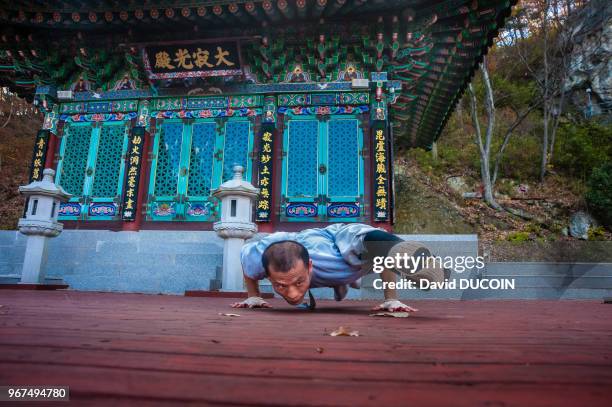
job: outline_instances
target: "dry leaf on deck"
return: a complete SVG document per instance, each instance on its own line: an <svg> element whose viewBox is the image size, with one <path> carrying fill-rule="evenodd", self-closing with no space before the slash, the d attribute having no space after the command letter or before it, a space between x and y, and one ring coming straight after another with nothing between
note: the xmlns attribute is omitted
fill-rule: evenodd
<svg viewBox="0 0 612 407"><path fill-rule="evenodd" d="M233 313L219 313L219 315L231 317L240 317L241 315Z"/></svg>
<svg viewBox="0 0 612 407"><path fill-rule="evenodd" d="M349 327L344 327L340 326L339 328L330 333L330 336L360 336L359 332L357 331L351 331Z"/></svg>
<svg viewBox="0 0 612 407"><path fill-rule="evenodd" d="M369 314L369 316L392 317L399 318L406 318L410 316L410 312L379 312L377 313Z"/></svg>

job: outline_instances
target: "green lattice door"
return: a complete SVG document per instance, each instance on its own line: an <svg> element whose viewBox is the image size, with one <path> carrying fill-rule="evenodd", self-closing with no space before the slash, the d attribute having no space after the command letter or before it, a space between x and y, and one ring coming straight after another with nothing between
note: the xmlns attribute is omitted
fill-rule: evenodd
<svg viewBox="0 0 612 407"><path fill-rule="evenodd" d="M327 169L324 184L326 207L327 220L354 221L364 217L364 183L363 132L358 119L353 116L339 116L328 120L325 144Z"/></svg>
<svg viewBox="0 0 612 407"><path fill-rule="evenodd" d="M322 120L315 116L289 116L285 128L283 140L284 147L282 173L281 219L289 221L358 221L364 217L364 202L363 198L364 182L363 134L358 117L351 115L344 115Z"/></svg>
<svg viewBox="0 0 612 407"><path fill-rule="evenodd" d="M56 182L73 195L69 202L60 206L60 219L73 219L106 220L114 219L118 217L125 162L122 158L126 152L128 141L129 122L86 123L65 123L60 150L60 158L57 169Z"/></svg>
<svg viewBox="0 0 612 407"><path fill-rule="evenodd" d="M211 191L216 188L223 182L231 178L233 164L240 164L247 169L247 180L251 175L251 162L248 158L252 147L252 125L250 120L239 118L229 119L170 119L158 122L154 143L154 155L149 190L149 218L153 220L170 221L184 220L191 221L213 221L218 219L218 201L211 197Z"/></svg>

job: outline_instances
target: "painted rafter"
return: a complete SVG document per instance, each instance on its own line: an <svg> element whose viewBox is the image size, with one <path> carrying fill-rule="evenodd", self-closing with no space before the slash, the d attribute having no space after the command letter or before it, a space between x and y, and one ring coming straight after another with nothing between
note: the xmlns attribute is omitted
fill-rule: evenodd
<svg viewBox="0 0 612 407"><path fill-rule="evenodd" d="M244 59L258 82L271 84L286 81L288 72L298 64L313 82L338 81L340 73L350 67L366 77L372 72L387 72L390 79L402 80L402 89L395 93L396 102L389 105L391 118L414 144L428 145L439 133L472 76L479 59L486 50L513 2L494 0L445 0L441 1L399 0L384 1L362 0L339 0L179 1L131 1L120 3L113 1L82 2L77 0L12 2L0 0L0 20L2 39L0 46L0 69L5 73L3 82L19 86L22 94L31 94L35 85L54 84L64 89L84 73L90 75L94 86L106 90L126 72L141 86L147 85L139 53L117 48L118 44L149 38L154 42L157 35L171 37L188 29L197 36L214 36L237 27L255 37L243 43ZM60 52L51 52L53 42L69 44ZM51 38L44 38L49 29L54 30Z"/></svg>

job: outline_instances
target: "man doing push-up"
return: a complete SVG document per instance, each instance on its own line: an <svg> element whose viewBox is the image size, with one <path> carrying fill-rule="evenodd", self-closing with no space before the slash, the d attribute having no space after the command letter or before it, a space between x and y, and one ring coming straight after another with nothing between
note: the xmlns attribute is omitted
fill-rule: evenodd
<svg viewBox="0 0 612 407"><path fill-rule="evenodd" d="M322 287L331 287L334 291L334 298L339 302L347 295L348 287L359 288L360 280L364 275L372 271L373 259L377 256L431 256L429 250L421 244L414 242L407 242L392 234L365 224L334 224L324 228L307 229L298 233L284 232L273 233L258 241L248 243L241 249L241 260L248 296L246 300L231 305L236 308L266 308L270 305L261 298L258 281L266 278L270 280L274 291L292 305L314 309L314 298L308 289ZM444 270L440 267L425 267L419 266L405 274L406 279L417 281L423 279L433 282L444 282ZM401 311L412 312L417 310L397 300L396 289L386 288L384 292L385 301L373 309L394 312ZM385 287L396 280L396 269L384 269L381 275ZM310 294L307 302L306 293Z"/></svg>

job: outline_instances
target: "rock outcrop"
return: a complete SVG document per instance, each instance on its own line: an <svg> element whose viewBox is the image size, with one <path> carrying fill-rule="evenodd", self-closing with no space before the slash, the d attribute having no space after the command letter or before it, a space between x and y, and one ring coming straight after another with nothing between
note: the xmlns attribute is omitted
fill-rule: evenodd
<svg viewBox="0 0 612 407"><path fill-rule="evenodd" d="M571 32L573 47L570 57L570 64L568 79L566 83L565 90L570 93L572 103L588 116L612 113L612 3L608 0L592 0L583 10L579 11L573 20ZM590 102L588 92L590 88Z"/></svg>

